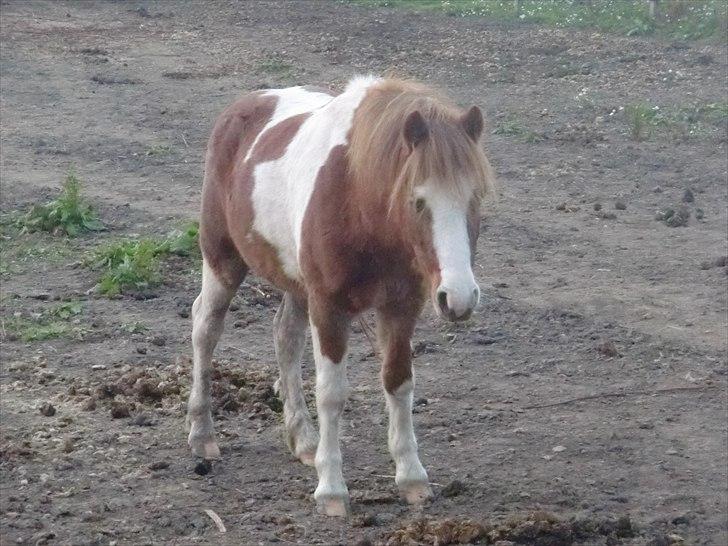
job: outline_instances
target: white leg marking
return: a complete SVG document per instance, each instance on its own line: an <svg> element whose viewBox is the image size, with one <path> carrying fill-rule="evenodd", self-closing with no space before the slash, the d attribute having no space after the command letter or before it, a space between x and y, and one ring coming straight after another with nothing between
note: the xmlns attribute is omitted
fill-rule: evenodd
<svg viewBox="0 0 728 546"><path fill-rule="evenodd" d="M315 465L319 480L314 496L320 511L328 516L346 516L349 510L348 491L342 472L342 457L339 444L339 424L346 400L348 387L347 381L345 355L338 364L322 354L317 329L312 321L311 325L314 354L316 365L316 399L319 425L320 439L315 458Z"/></svg>
<svg viewBox="0 0 728 546"><path fill-rule="evenodd" d="M389 419L388 442L390 451L396 466L396 473L395 480L403 497L410 503L419 503L431 496L427 474L419 459L417 451L418 447L413 427L412 416L412 408L414 384L412 380L408 380L398 387L393 395L385 391L385 397L389 413Z"/></svg>
<svg viewBox="0 0 728 546"><path fill-rule="evenodd" d="M223 329L224 318L230 301L235 292L221 284L207 264L203 262L202 290L192 306L193 381L188 405L187 424L189 431L188 444L196 455L206 458L219 458L220 454L219 448L215 440L211 410L210 379L212 363L212 355Z"/></svg>
<svg viewBox="0 0 728 546"><path fill-rule="evenodd" d="M275 349L281 376L275 385L284 403L284 420L287 442L294 455L305 464L313 467L318 441L318 435L313 425L306 403L303 390L301 374L301 360L304 348L308 323L306 309L295 301L287 292L275 319Z"/></svg>

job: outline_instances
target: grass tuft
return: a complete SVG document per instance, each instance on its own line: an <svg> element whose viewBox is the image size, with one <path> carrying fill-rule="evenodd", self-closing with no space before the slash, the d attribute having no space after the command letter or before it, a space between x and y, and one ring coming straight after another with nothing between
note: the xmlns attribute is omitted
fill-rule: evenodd
<svg viewBox="0 0 728 546"><path fill-rule="evenodd" d="M60 195L54 200L42 205L36 205L21 218L19 222L22 231L27 232L43 231L55 234L61 234L73 237L83 232L105 230L104 226L98 218L91 205L84 200L80 192L80 182L72 169L67 176Z"/></svg>
<svg viewBox="0 0 728 546"><path fill-rule="evenodd" d="M172 255L181 256L192 256L199 253L198 239L199 235L199 225L194 222L173 231L164 239L135 239L119 241L103 247L95 253L88 263L93 268L102 271L97 287L97 291L108 296L114 296L129 290L142 291L158 284L162 279L160 271L161 260Z"/></svg>
<svg viewBox="0 0 728 546"><path fill-rule="evenodd" d="M602 31L632 36L645 35L657 35L675 39L692 40L724 36L728 19L728 4L723 0L664 0L659 3L657 17L650 17L648 1L640 0L525 0L518 2L511 0L347 0L352 2L377 7L387 7L439 11L451 16L475 16L497 20L540 24L563 28L592 28Z"/></svg>

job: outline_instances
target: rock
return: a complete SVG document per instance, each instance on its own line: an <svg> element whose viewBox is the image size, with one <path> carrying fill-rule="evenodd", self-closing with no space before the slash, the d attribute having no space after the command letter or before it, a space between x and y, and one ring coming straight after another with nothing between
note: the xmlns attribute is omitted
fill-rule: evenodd
<svg viewBox="0 0 728 546"><path fill-rule="evenodd" d="M691 519L688 514L683 514L672 519L672 523L675 525L687 525L689 524Z"/></svg>
<svg viewBox="0 0 728 546"><path fill-rule="evenodd" d="M599 214L599 218L606 220L612 220L617 219L617 218L616 214L609 212L602 211L600 215Z"/></svg>
<svg viewBox="0 0 728 546"><path fill-rule="evenodd" d="M378 522L376 516L372 514L365 514L357 514L352 520L351 525L354 527L369 527L378 525Z"/></svg>
<svg viewBox="0 0 728 546"><path fill-rule="evenodd" d="M69 453L73 451L74 451L75 448L73 440L71 437L65 437L62 449L65 453Z"/></svg>
<svg viewBox="0 0 728 546"><path fill-rule="evenodd" d="M130 409L128 405L124 403L118 402L112 403L110 412L113 419L125 418L130 416Z"/></svg>
<svg viewBox="0 0 728 546"><path fill-rule="evenodd" d="M599 211L603 208L602 207L601 203L597 203L599 202L593 204L593 210L598 212Z"/></svg>
<svg viewBox="0 0 728 546"><path fill-rule="evenodd" d="M566 450L566 447L562 445L558 445L552 448L552 450L553 452L558 453L562 452Z"/></svg>
<svg viewBox="0 0 728 546"><path fill-rule="evenodd" d="M45 416L49 417L55 415L56 411L55 407L51 404L48 402L44 402L40 407L40 413Z"/></svg>
<svg viewBox="0 0 728 546"><path fill-rule="evenodd" d="M703 220L705 216L704 210L701 208L696 208L694 212L694 215L697 220Z"/></svg>
<svg viewBox="0 0 728 546"><path fill-rule="evenodd" d="M429 403L427 399L423 397L421 397L414 401L414 406L425 406Z"/></svg>
<svg viewBox="0 0 728 546"><path fill-rule="evenodd" d="M132 425L144 427L149 426L153 426L154 422L148 414L144 413L138 413L134 418L131 423Z"/></svg>
<svg viewBox="0 0 728 546"><path fill-rule="evenodd" d="M156 336L152 337L151 342L153 345L160 346L164 346L166 343L166 339L164 336L158 335L160 336Z"/></svg>
<svg viewBox="0 0 728 546"><path fill-rule="evenodd" d="M623 201L619 200L617 200L614 205L615 209L620 210L626 210L627 206Z"/></svg>
<svg viewBox="0 0 728 546"><path fill-rule="evenodd" d="M694 200L694 195L690 188L686 188L684 192L682 198L682 202L687 203L693 203L695 199Z"/></svg>
<svg viewBox="0 0 728 546"><path fill-rule="evenodd" d="M373 546L374 543L372 541L369 537L366 536L361 538L354 543L353 542L354 546Z"/></svg>
<svg viewBox="0 0 728 546"><path fill-rule="evenodd" d="M136 348L136 352L143 355L147 354L147 348L143 346L137 346Z"/></svg>
<svg viewBox="0 0 728 546"><path fill-rule="evenodd" d="M152 463L147 467L151 470L160 470L165 469L169 467L169 462L165 461L156 461Z"/></svg>
<svg viewBox="0 0 728 546"><path fill-rule="evenodd" d="M442 488L442 496L447 498L451 498L459 495L466 491L467 489L466 485L462 482L458 480L453 480Z"/></svg>
<svg viewBox="0 0 728 546"><path fill-rule="evenodd" d="M193 468L194 473L198 475L203 476L208 475L212 468L211 460L203 459L201 461L197 462Z"/></svg>
<svg viewBox="0 0 728 546"><path fill-rule="evenodd" d="M597 352L609 358L620 356L615 344L610 340L605 340L597 345L596 348Z"/></svg>
<svg viewBox="0 0 728 546"><path fill-rule="evenodd" d="M84 411L94 411L96 408L96 399L93 397L88 397L84 402L80 408Z"/></svg>
<svg viewBox="0 0 728 546"><path fill-rule="evenodd" d="M663 189L658 185L659 186L655 186L652 191L655 193L662 193L663 191Z"/></svg>

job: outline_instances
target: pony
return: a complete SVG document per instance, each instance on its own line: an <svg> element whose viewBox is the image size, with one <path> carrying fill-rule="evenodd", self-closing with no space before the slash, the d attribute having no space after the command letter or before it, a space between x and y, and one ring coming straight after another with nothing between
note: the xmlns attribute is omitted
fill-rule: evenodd
<svg viewBox="0 0 728 546"><path fill-rule="evenodd" d="M192 305L193 382L188 405L188 442L193 454L210 459L220 457L211 414L210 380L213 350L220 337L228 305L250 268L285 293L273 323L275 352L281 375L275 384L283 401L284 423L289 449L299 461L316 467L319 482L313 495L320 513L344 517L349 511L349 496L343 473L338 428L347 395L346 361L347 341L352 323L364 310L375 310L377 337L383 358L381 376L389 416L388 445L396 467L395 481L404 500L420 504L432 495L426 471L420 461L412 422L413 380L411 340L417 318L429 296L437 315L449 321L468 319L481 295L472 270L480 219L480 204L493 188L491 168L480 143L484 122L479 107L462 110L432 88L416 82L368 76L351 79L340 94L305 86L257 91L239 98L217 118L207 146L199 232L203 263L201 292ZM301 376L301 359L310 326L316 373L317 433L305 402Z"/></svg>

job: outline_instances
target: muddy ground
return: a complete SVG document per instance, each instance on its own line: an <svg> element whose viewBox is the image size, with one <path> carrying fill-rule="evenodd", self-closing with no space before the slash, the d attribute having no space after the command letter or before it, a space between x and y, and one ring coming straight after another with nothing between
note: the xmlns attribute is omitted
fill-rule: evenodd
<svg viewBox="0 0 728 546"><path fill-rule="evenodd" d="M447 525L463 517L494 524L542 509L572 526L561 534L498 536L534 544L670 544L724 544L728 541L726 399L726 270L727 184L725 117L658 125L635 141L623 106L649 100L666 112L726 102L726 50L719 41L682 43L354 6L333 2L2 2L2 213L7 217L53 195L72 163L110 231L72 239L3 231L2 303L4 320L46 311L62 299L83 304L67 336L27 343L4 330L2 347L1 544L338 544L434 541L422 517ZM276 373L270 326L279 296L255 277L240 289L217 353L216 407L223 459L208 469L188 453L183 418L190 366L189 306L200 282L198 264L181 258L166 265L165 282L145 299L94 296L96 274L81 265L86 254L103 242L134 235L162 234L197 215L205 141L216 113L245 90L302 83L339 85L353 74L390 70L441 86L464 104L481 104L490 120L486 144L499 178L499 201L486 209L476 268L485 298L471 324L448 327L426 311L415 337L417 387L416 430L437 497L420 512L398 501L386 446L385 411L378 381L378 363L364 334L355 331L351 347L351 395L342 432L346 474L355 513L347 522L315 515L312 500L316 472L293 461L282 440L278 401L269 391ZM693 192L688 226L674 228L654 219L657 210L680 206L686 188ZM228 532L221 533L205 510L219 514ZM303 366L310 387L310 352Z"/></svg>

